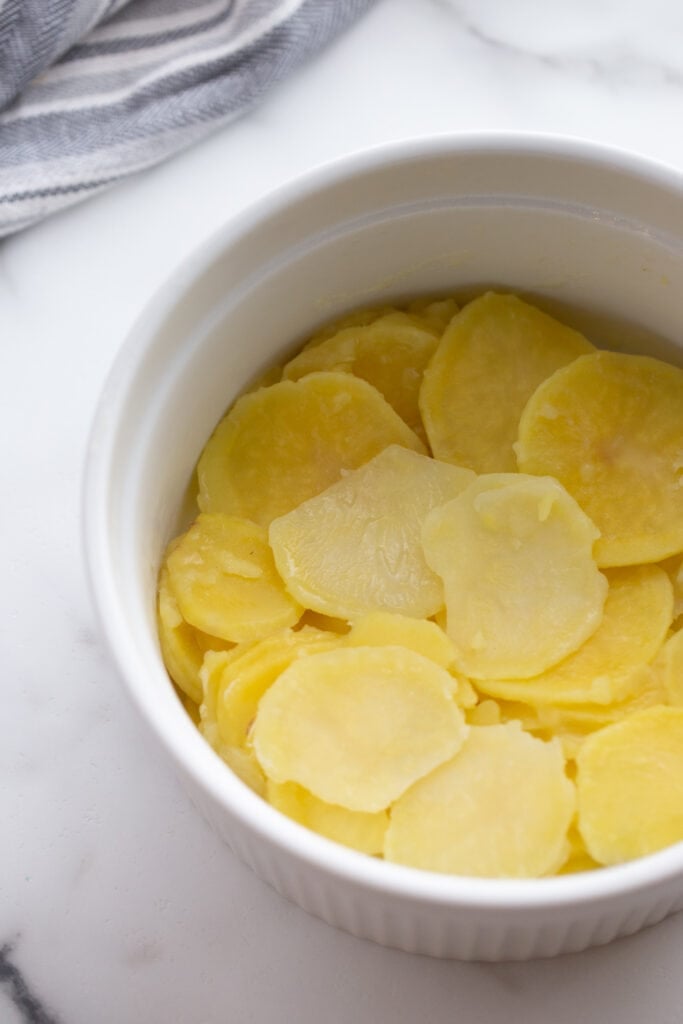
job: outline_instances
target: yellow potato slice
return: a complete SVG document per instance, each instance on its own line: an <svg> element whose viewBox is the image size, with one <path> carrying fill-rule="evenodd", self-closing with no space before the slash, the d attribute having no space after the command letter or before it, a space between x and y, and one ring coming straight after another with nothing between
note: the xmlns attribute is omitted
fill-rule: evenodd
<svg viewBox="0 0 683 1024"><path fill-rule="evenodd" d="M198 629L232 642L242 642L261 638L278 629L295 624L303 610L287 592L276 570L265 529L245 519L220 513L200 515L167 558L168 579L183 618Z"/></svg>
<svg viewBox="0 0 683 1024"><path fill-rule="evenodd" d="M460 309L453 298L423 298L414 300L407 305L406 311L410 314L419 318L441 334Z"/></svg>
<svg viewBox="0 0 683 1024"><path fill-rule="evenodd" d="M402 647L357 647L330 651L302 658L285 670L260 701L252 736L255 753L267 776L277 782L296 782L322 800L356 811L375 812L384 810L415 781L452 756L462 745L467 729L462 712L453 701L454 683L448 672L417 653Z"/></svg>
<svg viewBox="0 0 683 1024"><path fill-rule="evenodd" d="M457 669L475 680L498 678L528 678L540 673L580 647L601 623L608 582L596 567L591 553L598 531L569 494L555 479L511 474L496 474L479 478L459 496L431 512L424 522L423 543L427 564L443 578L446 598L448 632L457 650Z"/></svg>
<svg viewBox="0 0 683 1024"><path fill-rule="evenodd" d="M479 473L510 472L517 468L513 448L522 411L539 384L561 367L593 349L592 345L580 334L512 295L490 292L467 304L449 325L424 375L419 404L430 445L436 458L469 467Z"/></svg>
<svg viewBox="0 0 683 1024"><path fill-rule="evenodd" d="M567 859L567 833L575 808L574 787L564 773L564 760L558 742L545 743L524 733L517 723L472 728L460 752L409 789L392 807L385 843L385 859L433 871L481 877L537 877L553 873Z"/></svg>
<svg viewBox="0 0 683 1024"><path fill-rule="evenodd" d="M358 309L343 315L325 324L311 336L304 346L304 349L312 348L327 340L345 329L365 326L385 316L395 314L399 312L396 307L388 306L376 306Z"/></svg>
<svg viewBox="0 0 683 1024"><path fill-rule="evenodd" d="M199 675L205 651L209 649L221 650L229 646L224 640L204 634L187 623L183 618L176 599L169 585L168 569L164 563L160 572L157 603L157 622L160 645L165 666L172 680L181 691L197 705L202 701L202 687Z"/></svg>
<svg viewBox="0 0 683 1024"><path fill-rule="evenodd" d="M489 726L502 724L501 708L496 701L489 699L485 699L472 706L468 711L466 717L468 724L478 726Z"/></svg>
<svg viewBox="0 0 683 1024"><path fill-rule="evenodd" d="M321 371L351 373L374 386L407 424L419 435L424 435L421 417L418 408L418 395L424 370L437 346L439 337L433 328L406 315L395 314L377 319L367 325L349 327L313 347L305 348L284 367L282 378L295 381L313 372Z"/></svg>
<svg viewBox="0 0 683 1024"><path fill-rule="evenodd" d="M269 802L284 814L320 835L366 854L377 855L382 853L389 819L386 811L371 813L350 810L344 807L324 802L302 787L294 783L278 783L268 780L266 796Z"/></svg>
<svg viewBox="0 0 683 1024"><path fill-rule="evenodd" d="M602 620L594 633L574 652L558 664L530 679L478 680L479 689L493 697L539 705L596 703L607 706L627 698L637 684L636 671L655 657L665 638L672 619L673 599L671 583L666 573L657 564L609 570L607 574L609 585Z"/></svg>
<svg viewBox="0 0 683 1024"><path fill-rule="evenodd" d="M580 831L589 855L603 865L617 864L654 852L683 839L683 708L657 707L635 714L621 722L598 731L586 739L578 753L577 764L578 819Z"/></svg>
<svg viewBox="0 0 683 1024"><path fill-rule="evenodd" d="M336 634L341 636L349 633L350 625L347 620L332 617L307 609L302 616L297 625L297 629L304 626L310 626L320 630Z"/></svg>
<svg viewBox="0 0 683 1024"><path fill-rule="evenodd" d="M222 512L245 517L265 526L338 480L344 471L356 468L393 443L418 451L425 451L422 443L376 389L363 380L346 373L314 373L297 382L284 381L240 397L218 426L206 446L198 463L199 507L204 512Z"/></svg>
<svg viewBox="0 0 683 1024"><path fill-rule="evenodd" d="M267 781L253 753L243 748L231 747L221 743L218 749L218 753L230 769L254 792L263 799L267 797Z"/></svg>
<svg viewBox="0 0 683 1024"><path fill-rule="evenodd" d="M282 630L249 647L239 658L230 657L225 659L221 675L217 684L215 701L216 719L220 741L231 747L240 747L247 744L261 698L286 668L299 658L338 647L340 642L339 637L309 627L298 631Z"/></svg>
<svg viewBox="0 0 683 1024"><path fill-rule="evenodd" d="M670 576L674 590L674 620L683 615L683 556L676 556L661 564Z"/></svg>
<svg viewBox="0 0 683 1024"><path fill-rule="evenodd" d="M559 875L573 874L597 869L602 866L592 858L586 849L582 838L577 828L573 825L569 830L568 837L570 851L567 859L558 872Z"/></svg>
<svg viewBox="0 0 683 1024"><path fill-rule="evenodd" d="M519 469L526 473L551 473L560 480L602 532L595 549L598 565L615 566L658 561L683 550L683 370L652 358L602 351L581 357L543 383L529 401L521 418L517 451Z"/></svg>
<svg viewBox="0 0 683 1024"><path fill-rule="evenodd" d="M683 627L671 635L665 642L654 661L652 667L656 679L663 689L665 696L663 701L675 706L683 706Z"/></svg>
<svg viewBox="0 0 683 1024"><path fill-rule="evenodd" d="M306 607L333 617L352 618L380 609L418 618L430 616L444 604L442 581L426 564L420 540L422 524L429 510L460 493L474 479L471 471L460 469L393 445L321 493L270 524L269 537L278 570L292 595Z"/></svg>
<svg viewBox="0 0 683 1024"><path fill-rule="evenodd" d="M434 621L414 618L398 614L380 611L369 613L355 621L346 639L349 646L402 646L412 650L450 671L456 685L454 698L460 707L469 708L476 704L478 697L468 680L454 672L455 652L452 642L444 631Z"/></svg>
<svg viewBox="0 0 683 1024"><path fill-rule="evenodd" d="M424 619L413 618L403 615L380 611L367 614L354 621L346 641L353 646L404 646L420 654L446 669L454 668L455 652L452 642L443 630L434 622Z"/></svg>

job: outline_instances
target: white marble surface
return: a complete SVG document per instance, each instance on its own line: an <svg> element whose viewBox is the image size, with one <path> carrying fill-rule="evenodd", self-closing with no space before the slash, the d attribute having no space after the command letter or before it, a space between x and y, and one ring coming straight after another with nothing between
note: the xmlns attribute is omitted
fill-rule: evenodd
<svg viewBox="0 0 683 1024"><path fill-rule="evenodd" d="M485 128L524 129L580 135L638 151L683 168L683 8L678 0L576 0L571 4L523 0L380 0L365 18L249 115L180 157L0 245L0 403L3 445L0 615L3 661L3 729L0 747L0 1021L74 1024L321 1024L460 1020L469 1024L579 1024L583 1022L681 1024L683 916L610 947L550 962L495 966L438 962L381 949L334 931L280 899L240 865L197 817L127 702L98 635L85 584L80 539L80 485L86 435L103 378L129 325L159 282L213 228L273 186L313 165L369 144L423 134Z"/></svg>

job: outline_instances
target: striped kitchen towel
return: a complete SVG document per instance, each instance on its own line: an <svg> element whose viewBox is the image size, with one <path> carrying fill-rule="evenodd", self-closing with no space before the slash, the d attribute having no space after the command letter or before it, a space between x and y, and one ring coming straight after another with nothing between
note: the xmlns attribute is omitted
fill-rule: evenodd
<svg viewBox="0 0 683 1024"><path fill-rule="evenodd" d="M265 92L369 7L371 0L11 0L0 0L0 236L18 231L46 215L96 193L122 177L150 166L197 140L255 104Z"/></svg>

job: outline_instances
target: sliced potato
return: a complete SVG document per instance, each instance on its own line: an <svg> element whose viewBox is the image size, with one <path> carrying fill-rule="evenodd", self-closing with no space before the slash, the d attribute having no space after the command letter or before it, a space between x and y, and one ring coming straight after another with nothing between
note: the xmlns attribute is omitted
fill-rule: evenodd
<svg viewBox="0 0 683 1024"><path fill-rule="evenodd" d="M381 317L366 325L348 327L313 347L305 348L284 367L282 378L295 381L311 373L320 371L351 373L374 386L407 424L421 437L424 432L418 405L418 396L424 370L438 344L439 334L426 322L417 321L407 315L395 314Z"/></svg>
<svg viewBox="0 0 683 1024"><path fill-rule="evenodd" d="M405 307L408 313L424 321L441 335L452 319L459 311L457 303L452 297L442 298L432 298L428 297L413 300Z"/></svg>
<svg viewBox="0 0 683 1024"><path fill-rule="evenodd" d="M489 726L502 724L502 718L500 705L496 701L489 699L484 699L468 709L466 717L468 724L478 726Z"/></svg>
<svg viewBox="0 0 683 1024"><path fill-rule="evenodd" d="M207 444L198 463L199 507L204 512L221 512L244 517L265 526L338 480L344 471L358 467L392 443L418 451L425 451L422 443L376 389L363 380L346 373L314 373L296 382L286 380L241 397L222 420Z"/></svg>
<svg viewBox="0 0 683 1024"><path fill-rule="evenodd" d="M558 872L559 875L572 874L597 869L602 866L593 859L587 851L582 838L576 827L572 826L569 831L568 839L570 852L567 859Z"/></svg>
<svg viewBox="0 0 683 1024"><path fill-rule="evenodd" d="M287 592L276 570L265 530L254 523L236 516L204 513L200 515L170 553L166 561L169 582L183 618L198 629L232 642L242 642L261 638L274 631L293 624L299 619L302 609Z"/></svg>
<svg viewBox="0 0 683 1024"><path fill-rule="evenodd" d="M416 780L453 755L460 748L467 730L462 713L453 700L454 683L447 671L417 653L402 647L357 647L330 651L300 659L284 671L260 701L252 736L254 749L264 772L275 782L296 782L322 800L356 811L375 812L384 810Z"/></svg>
<svg viewBox="0 0 683 1024"><path fill-rule="evenodd" d="M335 648L340 642L338 636L311 628L294 631L287 629L274 634L245 650L241 657L226 659L216 692L216 721L221 742L231 747L240 747L247 744L260 701L264 694L286 668L299 658L315 653Z"/></svg>
<svg viewBox="0 0 683 1024"><path fill-rule="evenodd" d="M655 658L652 667L656 679L662 687L665 697L662 702L667 702L675 706L683 706L683 628L680 628L668 638Z"/></svg>
<svg viewBox="0 0 683 1024"><path fill-rule="evenodd" d="M218 753L232 771L254 792L259 796L266 799L266 779L252 751L221 744L218 749Z"/></svg>
<svg viewBox="0 0 683 1024"><path fill-rule="evenodd" d="M361 617L354 622L347 638L347 643L351 646L402 646L414 651L450 671L456 685L453 698L460 707L469 708L476 704L478 697L468 680L454 672L455 652L453 645L446 633L434 621L409 617L403 615L385 612L373 612Z"/></svg>
<svg viewBox="0 0 683 1024"><path fill-rule="evenodd" d="M591 553L598 531L569 494L556 480L515 474L496 474L480 477L459 496L431 512L424 521L423 546L428 565L443 578L446 597L447 630L457 649L457 668L472 679L529 678L541 672L579 648L601 623L608 582L596 567Z"/></svg>
<svg viewBox="0 0 683 1024"><path fill-rule="evenodd" d="M600 566L616 566L659 561L683 550L683 370L649 357L602 351L584 356L560 370L540 386L526 406L520 424L517 451L519 467L523 472L555 475L602 531L596 546L596 559Z"/></svg>
<svg viewBox="0 0 683 1024"><path fill-rule="evenodd" d="M342 331L349 328L366 326L384 316L395 314L399 311L393 306L382 306L366 307L346 313L324 325L316 331L304 345L303 350L315 347Z"/></svg>
<svg viewBox="0 0 683 1024"><path fill-rule="evenodd" d="M294 783L276 783L269 780L267 786L267 799L273 806L292 819L327 838L364 853L375 855L382 853L385 835L389 819L386 810L373 813L350 810L344 807L324 802L302 787Z"/></svg>
<svg viewBox="0 0 683 1024"><path fill-rule="evenodd" d="M600 730L586 739L578 753L577 762L578 819L580 831L588 853L601 864L617 864L654 852L683 839L683 708L659 707L636 713L623 721Z"/></svg>
<svg viewBox="0 0 683 1024"><path fill-rule="evenodd" d="M479 473L510 472L517 468L513 449L520 417L526 403L540 383L561 367L583 354L593 351L593 347L582 335L512 295L489 292L467 304L450 323L431 362L425 372L419 402L428 439L435 457L470 468Z"/></svg>
<svg viewBox="0 0 683 1024"><path fill-rule="evenodd" d="M432 621L381 611L366 614L354 621L347 638L348 643L353 646L405 646L420 654L446 669L454 667L455 652L452 642L444 631Z"/></svg>
<svg viewBox="0 0 683 1024"><path fill-rule="evenodd" d="M478 680L479 689L493 697L539 705L595 703L601 705L609 705L626 700L638 684L637 671L655 657L664 640L672 619L673 599L671 583L666 573L657 564L609 570L607 574L609 586L602 619L596 631L574 652L558 664L530 679Z"/></svg>
<svg viewBox="0 0 683 1024"><path fill-rule="evenodd" d="M385 843L385 859L428 870L482 877L536 877L552 873L567 859L567 831L575 809L574 787L565 774L563 757L558 742L545 743L524 733L517 723L472 728L460 752L410 788L392 807Z"/></svg>
<svg viewBox="0 0 683 1024"><path fill-rule="evenodd" d="M474 477L471 471L441 463L393 444L356 471L350 472L327 490L273 521L268 532L276 563L290 593L304 606L332 617L354 618L379 609L415 617L431 616L444 602L441 580L426 564L420 539L423 521L429 510L460 493Z"/></svg>
<svg viewBox="0 0 683 1024"><path fill-rule="evenodd" d="M172 680L181 691L197 705L202 701L202 687L199 675L205 651L209 649L221 650L229 646L223 639L204 634L187 623L183 618L169 583L168 570L165 563L160 570L157 601L157 622L161 651L165 666Z"/></svg>

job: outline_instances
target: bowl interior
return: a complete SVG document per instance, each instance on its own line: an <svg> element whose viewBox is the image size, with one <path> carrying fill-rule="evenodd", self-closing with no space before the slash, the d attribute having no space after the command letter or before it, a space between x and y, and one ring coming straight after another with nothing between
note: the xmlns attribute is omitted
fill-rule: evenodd
<svg viewBox="0 0 683 1024"><path fill-rule="evenodd" d="M584 331L599 345L649 353L683 364L683 191L675 176L628 157L568 143L498 138L424 143L369 154L322 171L278 193L222 231L184 266L143 315L122 353L105 392L91 447L87 500L89 560L100 614L125 678L144 714L174 754L220 798L238 802L248 815L258 815L257 799L239 787L187 722L160 663L154 621L156 575L162 549L187 512L187 497L197 456L221 415L252 378L296 347L316 326L348 309L425 294L469 293L491 286L527 294Z"/></svg>

